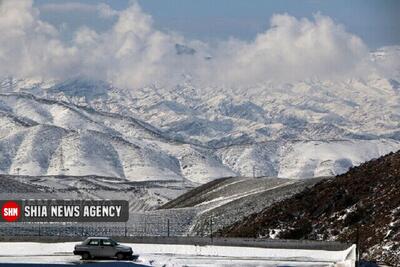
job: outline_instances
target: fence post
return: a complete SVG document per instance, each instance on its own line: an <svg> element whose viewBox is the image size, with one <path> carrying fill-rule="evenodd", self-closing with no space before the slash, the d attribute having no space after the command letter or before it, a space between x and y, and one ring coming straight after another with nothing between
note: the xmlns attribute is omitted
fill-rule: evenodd
<svg viewBox="0 0 400 267"><path fill-rule="evenodd" d="M210 220L210 233L211 243L213 243L213 218L211 215Z"/></svg>
<svg viewBox="0 0 400 267"><path fill-rule="evenodd" d="M357 262L356 266L360 266L360 257L361 259L360 255L361 251L360 244L360 236L359 225L357 225L356 232L356 258Z"/></svg>
<svg viewBox="0 0 400 267"><path fill-rule="evenodd" d="M253 231L254 239L257 239L257 236L256 223L254 219L252 225L253 223Z"/></svg>
<svg viewBox="0 0 400 267"><path fill-rule="evenodd" d="M127 222L125 222L125 238L127 235Z"/></svg>
<svg viewBox="0 0 400 267"><path fill-rule="evenodd" d="M171 220L167 219L167 236L170 237L170 221Z"/></svg>
<svg viewBox="0 0 400 267"><path fill-rule="evenodd" d="M146 236L147 232L147 218L145 214L144 221L144 236Z"/></svg>

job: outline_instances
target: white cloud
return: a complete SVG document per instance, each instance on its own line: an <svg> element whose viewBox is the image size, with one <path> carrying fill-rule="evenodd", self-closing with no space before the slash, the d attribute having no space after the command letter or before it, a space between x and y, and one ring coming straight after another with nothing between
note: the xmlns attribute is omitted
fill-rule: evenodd
<svg viewBox="0 0 400 267"><path fill-rule="evenodd" d="M41 10L55 12L77 12L75 11L84 12L96 12L98 7L96 5L92 5L78 2L61 2L57 3L50 3L39 6Z"/></svg>
<svg viewBox="0 0 400 267"><path fill-rule="evenodd" d="M77 52L75 47L66 47L58 38L58 31L51 25L42 21L38 17L39 13L37 9L32 8L32 1L19 0L11 1L3 0L0 4L0 73L3 75L28 76L37 76L50 77L65 71L66 66L71 64L69 61L74 59Z"/></svg>
<svg viewBox="0 0 400 267"><path fill-rule="evenodd" d="M194 81L209 85L248 85L269 80L276 81L284 81L299 80L316 77L322 79L342 78L358 75L366 75L372 68L372 63L368 61L368 49L360 38L346 31L344 27L337 24L329 18L318 14L312 19L298 19L286 14L274 15L271 20L271 27L252 41L248 42L232 39L213 46L196 40L187 40L177 34L161 32L154 28L151 16L143 12L136 2L125 10L118 12L103 4L96 6L68 3L53 5L46 8L60 9L95 8L100 15L106 17L117 17L112 29L105 32L97 32L85 26L75 32L73 42L63 43L56 28L49 24L40 20L38 9L33 7L31 1L19 0L1 0L0 5L0 76L9 75L25 77L30 76L61 79L73 76L87 76L97 79L105 79L125 87L136 87L151 83L172 84L178 82L184 73L191 75ZM175 43L185 44L196 49L195 55L176 55ZM211 60L204 59L209 55L213 56Z"/></svg>
<svg viewBox="0 0 400 267"><path fill-rule="evenodd" d="M83 3L79 2L59 2L55 3L42 4L39 8L42 11L49 12L53 12L65 13L72 12L93 13L97 13L100 18L109 18L117 16L120 13L117 11L112 9L108 4L102 3L96 5Z"/></svg>
<svg viewBox="0 0 400 267"><path fill-rule="evenodd" d="M356 75L364 64L364 60L368 55L368 50L360 38L347 32L343 26L335 24L328 16L315 15L314 20L298 19L286 14L273 15L271 22L271 27L266 32L259 34L252 42L241 42L234 40L220 45L212 71L218 74L214 69L225 70L221 80L228 83L232 82L247 83L248 81L261 82L265 80L298 80L315 77L322 78L334 78L349 75Z"/></svg>
<svg viewBox="0 0 400 267"><path fill-rule="evenodd" d="M180 38L172 35L166 34L152 28L152 20L150 16L143 13L137 4L134 4L127 9L119 13L117 21L111 30L103 33L97 33L87 28L82 28L75 34L74 45L82 56L81 59L82 73L89 76L102 77L114 82L120 86L131 87L141 86L156 80L166 82L169 68L169 57L175 57L174 45Z"/></svg>
<svg viewBox="0 0 400 267"><path fill-rule="evenodd" d="M118 15L120 13L117 11L112 9L109 5L102 3L101 3L97 5L97 10L100 16L104 18L108 18L113 17Z"/></svg>

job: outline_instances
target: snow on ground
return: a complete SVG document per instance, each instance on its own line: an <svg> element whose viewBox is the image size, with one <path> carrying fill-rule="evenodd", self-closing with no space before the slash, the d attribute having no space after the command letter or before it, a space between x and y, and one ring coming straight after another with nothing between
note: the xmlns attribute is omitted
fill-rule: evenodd
<svg viewBox="0 0 400 267"><path fill-rule="evenodd" d="M306 250L257 248L243 247L214 246L177 245L163 244L126 244L133 247L135 253L140 255L138 262L150 266L163 266L167 267L184 266L286 266L335 266L336 263L342 262L353 255L354 250L353 246L346 250L342 251ZM14 242L2 242L0 245L0 263L68 263L75 264L79 262L79 257L71 255L76 242L52 243Z"/></svg>

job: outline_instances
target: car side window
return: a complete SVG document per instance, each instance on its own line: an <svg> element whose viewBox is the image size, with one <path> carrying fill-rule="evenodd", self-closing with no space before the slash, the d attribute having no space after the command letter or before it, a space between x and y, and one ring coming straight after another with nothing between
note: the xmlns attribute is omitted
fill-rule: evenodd
<svg viewBox="0 0 400 267"><path fill-rule="evenodd" d="M101 240L102 247L103 246L113 246L112 242L109 240Z"/></svg>
<svg viewBox="0 0 400 267"><path fill-rule="evenodd" d="M90 243L89 241L88 245L93 246L98 246L99 244L99 240L98 240L92 239L94 240L90 240Z"/></svg>

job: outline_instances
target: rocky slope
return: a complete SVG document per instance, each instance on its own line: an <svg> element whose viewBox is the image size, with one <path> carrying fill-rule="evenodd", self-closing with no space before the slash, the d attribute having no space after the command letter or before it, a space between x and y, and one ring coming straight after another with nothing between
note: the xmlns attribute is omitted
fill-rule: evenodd
<svg viewBox="0 0 400 267"><path fill-rule="evenodd" d="M319 181L325 178L292 179L272 178L258 178L254 179L242 178L228 178L216 180L195 188L160 207L157 211L184 214L189 214L192 216L187 234L197 236L204 236L216 231L244 218L244 217L256 212L260 211L267 206L289 197L313 185Z"/></svg>
<svg viewBox="0 0 400 267"><path fill-rule="evenodd" d="M260 212L249 216L243 220L224 229L219 233L225 236L257 236L269 238L303 239L336 240L354 242L359 238L361 256L367 259L380 261L390 264L400 263L400 151L382 157L363 164L350 170L346 173L331 179L322 181L310 189L306 189L290 198L266 208Z"/></svg>

